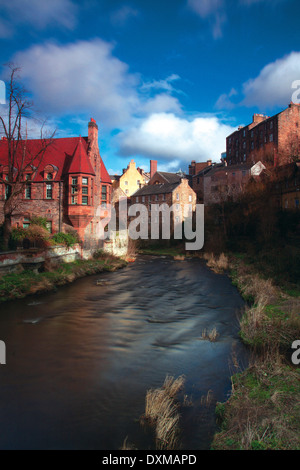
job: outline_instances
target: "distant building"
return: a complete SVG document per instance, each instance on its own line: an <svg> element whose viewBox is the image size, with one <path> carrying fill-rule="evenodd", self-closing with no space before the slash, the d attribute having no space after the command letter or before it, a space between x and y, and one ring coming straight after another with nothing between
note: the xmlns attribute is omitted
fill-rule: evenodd
<svg viewBox="0 0 300 470"><path fill-rule="evenodd" d="M13 226L25 228L29 226L33 217L40 216L46 218L48 228L51 233L67 230L69 226L75 229L86 246L96 246L100 243L96 234L100 219L108 216L108 210L100 211L100 205L105 206L111 202L111 180L100 155L98 143L98 126L92 118L88 125L88 137L56 138L50 143L45 152L41 163L38 168L31 166L23 177L27 182L17 204L12 220ZM1 140L0 145L0 176L4 181L8 172L8 145L6 140ZM21 142L20 146L30 155L36 154L44 143L38 139L26 140L26 146ZM7 185L0 183L0 224L3 223L3 208L7 193Z"/></svg>
<svg viewBox="0 0 300 470"><path fill-rule="evenodd" d="M187 212L187 216L191 215L195 211L196 203L196 195L190 185L188 180L183 173L178 174L176 173L163 172L157 171L152 177L148 185L135 192L131 198L131 204L143 204L147 207L149 216L149 224L151 220L150 214L155 213L156 207L165 204L174 208L173 216L171 222L174 224L178 224L183 222L184 216ZM162 222L164 217L162 210Z"/></svg>
<svg viewBox="0 0 300 470"><path fill-rule="evenodd" d="M229 166L220 164L213 166L210 171L201 175L203 187L203 200L204 204L212 204L221 202L229 199L234 200L238 198L245 188L251 177L258 177L266 168L260 161L255 164L248 163L237 165L233 165Z"/></svg>
<svg viewBox="0 0 300 470"><path fill-rule="evenodd" d="M132 159L127 167L128 168L123 170L123 175L110 175L112 182L114 192L118 187L128 198L139 189L149 182L150 178L148 174L141 169L136 167L136 163ZM156 163L152 161L152 165Z"/></svg>
<svg viewBox="0 0 300 470"><path fill-rule="evenodd" d="M226 138L226 159L228 166L246 164L252 164L260 161L269 167L282 165L289 163L300 155L300 105L292 103L290 103L289 107L281 112L271 117L260 114L254 114L252 123L244 127L240 126L236 131Z"/></svg>
<svg viewBox="0 0 300 470"><path fill-rule="evenodd" d="M277 167L267 174L264 180L267 184L268 191L274 202L275 206L284 210L300 210L300 161Z"/></svg>
<svg viewBox="0 0 300 470"><path fill-rule="evenodd" d="M203 179L204 175L210 171L213 167L212 159L205 162L201 162L197 163L193 160L189 166L189 170L190 184L192 188L196 194L197 198L197 203L203 203L204 193L203 183Z"/></svg>

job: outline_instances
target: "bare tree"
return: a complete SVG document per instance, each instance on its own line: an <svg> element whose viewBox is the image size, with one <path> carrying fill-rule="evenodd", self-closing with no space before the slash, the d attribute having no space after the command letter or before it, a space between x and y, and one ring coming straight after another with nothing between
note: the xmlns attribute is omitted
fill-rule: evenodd
<svg viewBox="0 0 300 470"><path fill-rule="evenodd" d="M13 214L23 197L26 184L28 184L28 176L32 180L36 174L43 160L44 155L47 149L52 143L55 132L46 138L44 135L44 130L45 122L40 125L40 138L35 146L29 145L27 133L27 123L28 119L33 119L31 111L33 107L33 103L27 98L27 94L23 87L18 83L18 74L20 69L12 65L8 65L10 73L7 92L8 96L7 105L0 108L0 135L2 135L2 140L1 145L5 145L5 152L7 155L4 170L0 176L0 181L5 187L5 192L3 208L3 245L6 250L8 247L12 224L12 218Z"/></svg>

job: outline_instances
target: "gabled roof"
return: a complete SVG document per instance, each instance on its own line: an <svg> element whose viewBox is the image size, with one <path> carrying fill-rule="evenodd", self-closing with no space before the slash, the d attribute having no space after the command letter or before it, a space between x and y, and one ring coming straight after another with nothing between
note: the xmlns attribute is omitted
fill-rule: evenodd
<svg viewBox="0 0 300 470"><path fill-rule="evenodd" d="M175 173L163 172L159 171L155 174L158 174L163 177L166 181L168 183L180 183L180 182L182 178L183 177Z"/></svg>
<svg viewBox="0 0 300 470"><path fill-rule="evenodd" d="M93 169L89 158L87 154L86 149L81 138L80 136L75 150L69 167L66 173L71 174L87 174L94 175L95 177L95 173Z"/></svg>

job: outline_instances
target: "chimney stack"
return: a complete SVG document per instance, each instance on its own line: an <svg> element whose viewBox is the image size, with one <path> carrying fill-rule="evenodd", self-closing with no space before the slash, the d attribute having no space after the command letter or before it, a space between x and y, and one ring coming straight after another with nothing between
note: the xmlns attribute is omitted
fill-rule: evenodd
<svg viewBox="0 0 300 470"><path fill-rule="evenodd" d="M98 149L98 126L96 122L92 117L88 125L88 140L90 147L94 154Z"/></svg>
<svg viewBox="0 0 300 470"><path fill-rule="evenodd" d="M152 178L157 171L157 161L153 160L150 160L150 179Z"/></svg>
<svg viewBox="0 0 300 470"><path fill-rule="evenodd" d="M189 174L190 176L194 176L195 174L196 162L194 159L189 166Z"/></svg>

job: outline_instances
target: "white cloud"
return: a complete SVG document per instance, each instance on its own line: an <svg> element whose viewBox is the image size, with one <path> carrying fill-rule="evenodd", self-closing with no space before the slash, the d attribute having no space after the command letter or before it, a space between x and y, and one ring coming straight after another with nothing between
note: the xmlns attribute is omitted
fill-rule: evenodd
<svg viewBox="0 0 300 470"><path fill-rule="evenodd" d="M84 114L88 113L108 128L129 125L134 116L141 116L155 112L181 112L181 105L178 99L172 96L172 92L181 93L170 84L180 78L174 74L166 79L142 84L140 75L129 73L129 66L113 55L113 45L99 39L90 41L80 41L72 44L60 45L49 43L31 48L15 55L13 62L22 68L22 77L26 82L27 88L32 91L35 103L41 108L49 113L64 114Z"/></svg>
<svg viewBox="0 0 300 470"><path fill-rule="evenodd" d="M188 162L194 159L198 161L210 159L216 161L220 161L220 155L224 150L226 138L234 130L231 126L224 124L215 116L205 117L197 117L190 121L182 117L178 117L171 113L158 113L152 115L145 119L140 121L136 126L119 134L118 139L121 151L125 155L142 154L140 155L174 161Z"/></svg>
<svg viewBox="0 0 300 470"><path fill-rule="evenodd" d="M82 41L61 46L50 43L39 46L35 46L23 52L16 54L12 61L22 67L22 76L26 81L34 95L34 99L38 106L51 113L66 114L90 112L107 125L115 126L120 125L129 119L135 107L139 106L139 101L135 88L140 81L137 75L129 74L127 65L112 55L112 45L99 39L91 41Z"/></svg>
<svg viewBox="0 0 300 470"><path fill-rule="evenodd" d="M147 99L145 103L142 107L143 113L150 114L160 112L174 112L178 114L182 112L182 106L178 99L169 95L165 93L161 93L152 98Z"/></svg>
<svg viewBox="0 0 300 470"><path fill-rule="evenodd" d="M220 96L216 104L217 109L232 109L237 106L245 106L249 107L256 106L262 109L271 109L280 106L285 106L291 101L294 90L292 87L293 82L300 79L300 52L293 52L288 55L273 62L265 66L261 71L257 77L249 80L242 85L242 89L243 99L233 101L232 97L238 95L237 91L233 89L227 94L225 93Z"/></svg>
<svg viewBox="0 0 300 470"><path fill-rule="evenodd" d="M72 0L53 0L49 1L35 0L0 0L0 9L2 28L0 26L0 35L2 29L2 37L6 32L6 36L12 35L13 30L14 32L19 24L29 24L36 29L42 29L52 24L64 27L68 29L72 29L75 27L77 20L77 7ZM5 29L3 33L3 25L4 23ZM6 18L5 22L2 18Z"/></svg>
<svg viewBox="0 0 300 470"><path fill-rule="evenodd" d="M172 82L180 80L180 76L176 74L171 75L165 79L148 81L149 82L144 82L141 87L140 86L141 91L148 91L152 89L163 90L170 92L172 92L183 93L179 90L177 90L174 86L173 88Z"/></svg>
<svg viewBox="0 0 300 470"><path fill-rule="evenodd" d="M227 93L222 94L218 99L216 103L216 108L222 110L230 110L234 108L236 106L235 105L231 100L232 97L238 95L238 93L233 87L230 92L231 93L225 94Z"/></svg>
<svg viewBox="0 0 300 470"><path fill-rule="evenodd" d="M292 84L295 80L300 79L300 52L292 52L292 53L265 66L257 77L246 82L243 86L244 99L241 104L248 106L258 106L267 108L271 108L277 106L285 106L291 101L293 92L292 88Z"/></svg>

